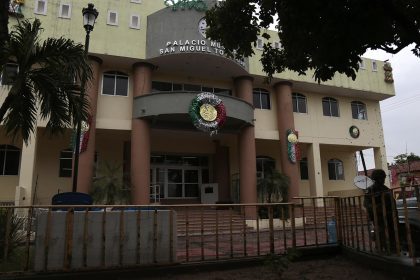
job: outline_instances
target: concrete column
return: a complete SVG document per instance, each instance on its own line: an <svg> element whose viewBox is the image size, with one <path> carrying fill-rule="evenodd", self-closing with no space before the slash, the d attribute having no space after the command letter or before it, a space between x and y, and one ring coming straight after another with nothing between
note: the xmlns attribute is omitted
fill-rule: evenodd
<svg viewBox="0 0 420 280"><path fill-rule="evenodd" d="M229 155L229 147L221 146L219 141L215 141L215 148L214 161L213 168L214 182L218 184L219 189L218 190L218 201L226 203L232 200L231 197L229 176L230 172Z"/></svg>
<svg viewBox="0 0 420 280"><path fill-rule="evenodd" d="M97 57L89 56L91 67L93 73L91 81L85 85L85 93L90 105L90 112L91 120L89 134L89 139L87 147L85 151L80 154L79 158L79 162L77 184L77 192L89 193L92 183L93 174L95 166L94 165L94 158L96 147L95 141L96 135L96 123L97 101L99 88L100 78L100 67L103 61Z"/></svg>
<svg viewBox="0 0 420 280"><path fill-rule="evenodd" d="M290 183L289 200L294 197L299 195L299 174L298 167L297 163L292 163L289 159L288 154L287 131L289 129L294 129L294 121L292 101L292 83L288 82L280 82L274 85L274 90L276 95L277 115L277 119L279 135L280 147L281 145L280 154L281 163L282 169L282 173L290 177Z"/></svg>
<svg viewBox="0 0 420 280"><path fill-rule="evenodd" d="M31 138L31 139L27 146L24 143L22 149L20 168L19 173L19 182L15 192L15 206L27 206L33 204L33 200L35 184L34 179L36 158L37 138L37 131L35 128L35 131Z"/></svg>
<svg viewBox="0 0 420 280"><path fill-rule="evenodd" d="M313 143L308 145L307 155L308 157L308 169L309 173L310 191L310 196L323 196L323 191L322 166L320 154L320 147L319 143Z"/></svg>
<svg viewBox="0 0 420 280"><path fill-rule="evenodd" d="M382 169L387 173L385 174L389 175L385 146L383 146L374 148L373 147L375 164L375 169ZM389 176L388 176L387 177L385 183L385 184L389 186L390 184Z"/></svg>
<svg viewBox="0 0 420 280"><path fill-rule="evenodd" d="M150 144L150 127L148 122L143 119L132 119L131 146L131 177L132 199L132 203L145 205L150 204L150 155L151 151ZM133 98L146 94L151 93L152 73L154 66L146 63L137 63L133 65Z"/></svg>
<svg viewBox="0 0 420 280"><path fill-rule="evenodd" d="M240 203L257 203L256 172L256 158L255 135L254 126L248 126L243 128L242 128L239 134L239 160L240 182ZM235 91L237 96L249 103L253 104L253 78L244 76L246 77L240 77L235 79ZM248 217L250 214L251 213L247 213Z"/></svg>

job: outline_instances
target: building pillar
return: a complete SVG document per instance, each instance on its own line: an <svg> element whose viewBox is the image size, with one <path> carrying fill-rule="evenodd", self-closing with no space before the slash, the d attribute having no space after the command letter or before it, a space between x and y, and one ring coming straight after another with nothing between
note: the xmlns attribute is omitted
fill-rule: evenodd
<svg viewBox="0 0 420 280"><path fill-rule="evenodd" d="M31 138L27 145L23 144L21 156L21 160L19 174L19 180L18 185L15 192L15 206L26 206L33 205L34 191L35 186L34 181L35 168L36 160L37 138L37 129L35 129L34 133Z"/></svg>
<svg viewBox="0 0 420 280"><path fill-rule="evenodd" d="M145 205L150 204L150 156L151 152L150 143L150 127L148 121L143 119L132 119L131 144L131 177L132 199L132 203L138 205ZM133 98L146 94L151 93L152 85L152 73L154 66L146 63L137 63L133 65Z"/></svg>
<svg viewBox="0 0 420 280"><path fill-rule="evenodd" d="M255 135L254 126L247 126L242 128L239 134L239 160L240 182L240 203L257 203L257 195L256 162L256 158ZM253 103L253 78L245 76L236 78L234 82L235 84L235 90L237 97L238 97L251 104ZM250 208L245 210L247 218L255 218L256 214L256 210Z"/></svg>
<svg viewBox="0 0 420 280"><path fill-rule="evenodd" d="M229 147L221 146L219 141L214 141L215 147L214 161L213 168L214 182L218 184L218 201L225 203L232 201L231 197L229 176L230 172L229 155Z"/></svg>
<svg viewBox="0 0 420 280"><path fill-rule="evenodd" d="M308 157L308 167L310 187L310 195L319 197L323 196L323 182L322 167L322 163L320 153L320 147L319 143L313 143L308 145L307 155Z"/></svg>
<svg viewBox="0 0 420 280"><path fill-rule="evenodd" d="M388 175L385 182L386 185L390 185L389 173L385 147L384 145L380 147L373 148L374 154L375 165L375 169L383 169L386 173Z"/></svg>
<svg viewBox="0 0 420 280"><path fill-rule="evenodd" d="M292 99L292 82L279 82L274 85L274 90L276 95L277 115L277 119L279 135L280 146L281 146L280 152L280 156L282 169L282 173L286 175L290 178L290 182L289 201L294 197L299 196L299 174L298 167L297 163L292 163L289 159L288 155L287 132L288 129L294 129L294 121Z"/></svg>
<svg viewBox="0 0 420 280"><path fill-rule="evenodd" d="M86 97L89 101L91 121L89 127L89 138L86 149L85 151L80 153L79 158L78 174L77 183L77 192L89 193L92 184L92 180L94 172L95 165L94 161L96 148L95 140L96 136L96 123L97 101L99 88L100 78L100 67L103 61L97 57L89 56L92 72L92 79L85 86L85 91Z"/></svg>

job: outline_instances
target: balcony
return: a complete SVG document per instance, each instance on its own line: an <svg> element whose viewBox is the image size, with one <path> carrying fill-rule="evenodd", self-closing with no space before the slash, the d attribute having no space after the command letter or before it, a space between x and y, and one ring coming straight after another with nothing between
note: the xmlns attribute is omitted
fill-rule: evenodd
<svg viewBox="0 0 420 280"><path fill-rule="evenodd" d="M151 120L151 127L156 128L187 129L195 129L188 112L191 102L199 92L183 92L161 92L143 95L135 98L133 106L133 118L139 118ZM222 129L224 132L236 132L245 126L253 125L254 113L253 105L234 97L226 95L218 95L222 100L226 109L226 121Z"/></svg>

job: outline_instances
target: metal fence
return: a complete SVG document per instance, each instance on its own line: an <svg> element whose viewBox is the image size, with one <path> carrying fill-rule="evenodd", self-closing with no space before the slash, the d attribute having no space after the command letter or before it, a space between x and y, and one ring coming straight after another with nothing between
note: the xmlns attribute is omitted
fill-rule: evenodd
<svg viewBox="0 0 420 280"><path fill-rule="evenodd" d="M371 254L383 256L400 261L404 257L415 266L419 262L420 252L420 214L419 185L411 186L395 188L386 191L374 193L370 193L360 196L347 197L339 199L341 218L340 228L343 246Z"/></svg>
<svg viewBox="0 0 420 280"><path fill-rule="evenodd" d="M417 239L412 222L414 216L418 218L418 187L411 189L404 188L390 191L393 198L392 212L380 211L378 209L386 210L387 193L372 195L373 210L370 216L364 206L365 196L345 197L295 197L293 203L247 204L179 205L146 205L42 206L20 207L8 206L0 206L0 274L8 272L26 272L73 271L143 266L236 259L286 253L290 249L312 246L339 245L376 255L404 255L406 250L409 259L415 264L417 259L416 246ZM392 213L392 224L389 223L388 213ZM392 226L396 234L389 230Z"/></svg>

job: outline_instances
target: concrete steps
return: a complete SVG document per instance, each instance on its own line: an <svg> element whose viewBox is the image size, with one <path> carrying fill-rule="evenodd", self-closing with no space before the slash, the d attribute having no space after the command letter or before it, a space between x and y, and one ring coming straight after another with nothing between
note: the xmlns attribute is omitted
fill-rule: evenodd
<svg viewBox="0 0 420 280"><path fill-rule="evenodd" d="M186 235L188 230L188 235L199 235L203 234L207 235L211 234L220 233L237 233L243 232L244 228L244 221L242 215L234 210L218 209L208 209L204 210L189 210L187 214L185 211L177 211L177 229L178 235ZM246 226L245 227L246 230L253 229Z"/></svg>

